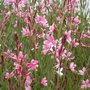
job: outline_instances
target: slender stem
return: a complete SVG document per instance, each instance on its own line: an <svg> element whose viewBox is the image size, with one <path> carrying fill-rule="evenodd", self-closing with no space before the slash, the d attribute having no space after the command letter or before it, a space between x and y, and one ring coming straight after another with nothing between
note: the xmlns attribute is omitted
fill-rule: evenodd
<svg viewBox="0 0 90 90"><path fill-rule="evenodd" d="M11 79L8 80L9 84L9 90L13 90Z"/></svg>

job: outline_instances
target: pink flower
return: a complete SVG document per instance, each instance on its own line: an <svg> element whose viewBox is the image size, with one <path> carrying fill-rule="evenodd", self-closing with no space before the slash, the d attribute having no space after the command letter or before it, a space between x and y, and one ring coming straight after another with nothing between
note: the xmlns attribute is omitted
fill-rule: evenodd
<svg viewBox="0 0 90 90"><path fill-rule="evenodd" d="M26 85L28 85L26 86L31 85L32 81L32 79L29 74L30 73L26 74L25 79L26 77L25 84Z"/></svg>
<svg viewBox="0 0 90 90"><path fill-rule="evenodd" d="M30 63L27 64L27 66L29 69L30 70L37 70L38 65L38 61L33 59L32 59Z"/></svg>
<svg viewBox="0 0 90 90"><path fill-rule="evenodd" d="M45 3L41 1L39 5L39 9L43 9L45 5Z"/></svg>
<svg viewBox="0 0 90 90"><path fill-rule="evenodd" d="M16 0L5 0L9 3L16 3Z"/></svg>
<svg viewBox="0 0 90 90"><path fill-rule="evenodd" d="M12 51L8 50L7 52L4 52L5 55L10 58L15 59L16 59L16 55L10 52Z"/></svg>
<svg viewBox="0 0 90 90"><path fill-rule="evenodd" d="M77 1L75 0L70 0L70 3L73 4Z"/></svg>
<svg viewBox="0 0 90 90"><path fill-rule="evenodd" d="M75 10L76 6L75 8L76 0L68 0L67 9L70 13L71 12L75 11Z"/></svg>
<svg viewBox="0 0 90 90"><path fill-rule="evenodd" d="M18 60L20 60L21 61L24 57L23 52L21 50L18 55Z"/></svg>
<svg viewBox="0 0 90 90"><path fill-rule="evenodd" d="M59 23L63 23L63 19L58 16L57 19L57 20Z"/></svg>
<svg viewBox="0 0 90 90"><path fill-rule="evenodd" d="M31 20L29 16L25 16L24 21L25 23L30 24Z"/></svg>
<svg viewBox="0 0 90 90"><path fill-rule="evenodd" d="M83 39L88 37L86 34L82 33L81 34L80 38Z"/></svg>
<svg viewBox="0 0 90 90"><path fill-rule="evenodd" d="M14 26L15 27L19 26L18 25L18 20L16 20Z"/></svg>
<svg viewBox="0 0 90 90"><path fill-rule="evenodd" d="M65 54L66 52L65 47L64 47L61 45L59 45L56 50L55 52L55 56L58 62L58 58L59 60L62 56L63 60L65 58Z"/></svg>
<svg viewBox="0 0 90 90"><path fill-rule="evenodd" d="M45 37L45 33L44 32L40 34L37 34L37 37L40 38L44 38Z"/></svg>
<svg viewBox="0 0 90 90"><path fill-rule="evenodd" d="M74 29L74 31L73 32L75 36L78 32L78 29Z"/></svg>
<svg viewBox="0 0 90 90"><path fill-rule="evenodd" d="M72 71L74 71L74 70L76 66L77 65L73 63L75 62L71 62L70 65L69 69Z"/></svg>
<svg viewBox="0 0 90 90"><path fill-rule="evenodd" d="M32 86L27 85L29 86L25 86L25 90L32 90L31 87Z"/></svg>
<svg viewBox="0 0 90 90"><path fill-rule="evenodd" d="M29 0L20 0L19 4L20 3L26 4L25 3Z"/></svg>
<svg viewBox="0 0 90 90"><path fill-rule="evenodd" d="M48 0L48 4L50 4L50 6L53 2L53 0Z"/></svg>
<svg viewBox="0 0 90 90"><path fill-rule="evenodd" d="M80 44L79 43L75 41L75 40L74 38L71 42L72 47L76 47Z"/></svg>
<svg viewBox="0 0 90 90"><path fill-rule="evenodd" d="M28 72L25 76L25 90L32 90L30 84L31 86L32 80L32 79L29 74Z"/></svg>
<svg viewBox="0 0 90 90"><path fill-rule="evenodd" d="M26 13L18 10L16 12L18 13L16 15L19 17L23 17L24 18Z"/></svg>
<svg viewBox="0 0 90 90"><path fill-rule="evenodd" d="M7 72L5 76L5 78L9 79L13 77L14 75L14 73L12 71L11 73Z"/></svg>
<svg viewBox="0 0 90 90"><path fill-rule="evenodd" d="M80 24L80 20L78 19L78 15L77 17L73 18L72 22L75 26L76 25Z"/></svg>
<svg viewBox="0 0 90 90"><path fill-rule="evenodd" d="M23 27L22 32L25 37L28 37L32 35L32 34L29 30L28 28L24 28Z"/></svg>
<svg viewBox="0 0 90 90"><path fill-rule="evenodd" d="M40 24L43 28L47 28L48 26L47 19L46 21L45 16L39 16L37 13L35 20L36 23Z"/></svg>
<svg viewBox="0 0 90 90"><path fill-rule="evenodd" d="M47 81L45 76L41 81L41 83L43 86L47 86Z"/></svg>
<svg viewBox="0 0 90 90"><path fill-rule="evenodd" d="M82 39L85 38L90 38L90 31L88 30L89 31L84 32L86 31L82 31L80 38Z"/></svg>
<svg viewBox="0 0 90 90"><path fill-rule="evenodd" d="M75 11L74 10L75 8L74 7L70 2L67 6L68 13L69 12Z"/></svg>
<svg viewBox="0 0 90 90"><path fill-rule="evenodd" d="M90 38L90 30L89 31L88 29L87 34Z"/></svg>
<svg viewBox="0 0 90 90"><path fill-rule="evenodd" d="M26 4L28 0L19 0L18 7L20 8L25 7L25 3Z"/></svg>
<svg viewBox="0 0 90 90"><path fill-rule="evenodd" d="M79 74L82 75L84 75L86 71L86 68L84 66L82 70L79 70Z"/></svg>
<svg viewBox="0 0 90 90"><path fill-rule="evenodd" d="M90 84L88 78L87 80L83 80L82 83L81 87L82 89L86 88L90 88Z"/></svg>
<svg viewBox="0 0 90 90"><path fill-rule="evenodd" d="M22 51L21 51L17 54L19 55L11 54L11 56L8 52L9 55L7 56L9 57L20 62L22 60L26 57L26 55L24 56Z"/></svg>
<svg viewBox="0 0 90 90"><path fill-rule="evenodd" d="M75 58L73 57L71 52L67 52L66 57L67 60L73 60Z"/></svg>
<svg viewBox="0 0 90 90"><path fill-rule="evenodd" d="M22 76L23 72L23 69L21 65L16 62L14 62L14 66L16 66L14 68L15 72L21 76Z"/></svg>
<svg viewBox="0 0 90 90"><path fill-rule="evenodd" d="M9 3L16 3L17 0L5 0ZM20 3L24 4L28 1L26 0L19 0L19 5Z"/></svg>
<svg viewBox="0 0 90 90"><path fill-rule="evenodd" d="M3 53L9 57L13 56L14 54L13 55L9 49L7 52L5 52Z"/></svg>
<svg viewBox="0 0 90 90"><path fill-rule="evenodd" d="M67 36L67 39L66 39L69 44L71 41L71 30L67 31L65 31L65 35Z"/></svg>
<svg viewBox="0 0 90 90"><path fill-rule="evenodd" d="M55 48L57 43L57 42L52 35L47 35L47 40L44 41L43 50L44 54L48 53L49 51L53 51L53 48Z"/></svg>
<svg viewBox="0 0 90 90"><path fill-rule="evenodd" d="M50 26L49 29L51 33L53 33L55 29L54 24Z"/></svg>
<svg viewBox="0 0 90 90"><path fill-rule="evenodd" d="M41 1L39 5L39 8L42 14L45 14L47 12L45 11L46 9L44 1Z"/></svg>

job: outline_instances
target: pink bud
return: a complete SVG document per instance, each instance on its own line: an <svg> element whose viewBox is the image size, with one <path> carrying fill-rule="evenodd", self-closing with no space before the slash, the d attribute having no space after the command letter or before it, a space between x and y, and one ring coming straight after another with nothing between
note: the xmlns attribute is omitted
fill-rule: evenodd
<svg viewBox="0 0 90 90"><path fill-rule="evenodd" d="M47 81L45 76L41 81L41 83L43 86L47 86Z"/></svg>
<svg viewBox="0 0 90 90"><path fill-rule="evenodd" d="M72 71L74 71L74 70L76 66L77 65L73 63L75 62L71 62L70 65L69 69Z"/></svg>

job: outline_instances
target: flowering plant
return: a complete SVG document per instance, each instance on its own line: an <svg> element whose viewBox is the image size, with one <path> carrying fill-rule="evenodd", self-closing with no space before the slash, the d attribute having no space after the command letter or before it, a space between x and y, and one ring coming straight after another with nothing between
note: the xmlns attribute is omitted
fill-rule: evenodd
<svg viewBox="0 0 90 90"><path fill-rule="evenodd" d="M1 7L0 14L0 58L1 56L0 63L0 89L3 90L73 90L90 89L89 76L90 72L89 68L90 64L89 62L90 58L89 56L90 50L90 32L89 27L90 29L90 24L88 18L84 12L83 8L84 10L85 4L84 6L85 1L81 0L80 2L77 0L24 0L4 0L4 1L0 3L1 4L0 9Z"/></svg>

